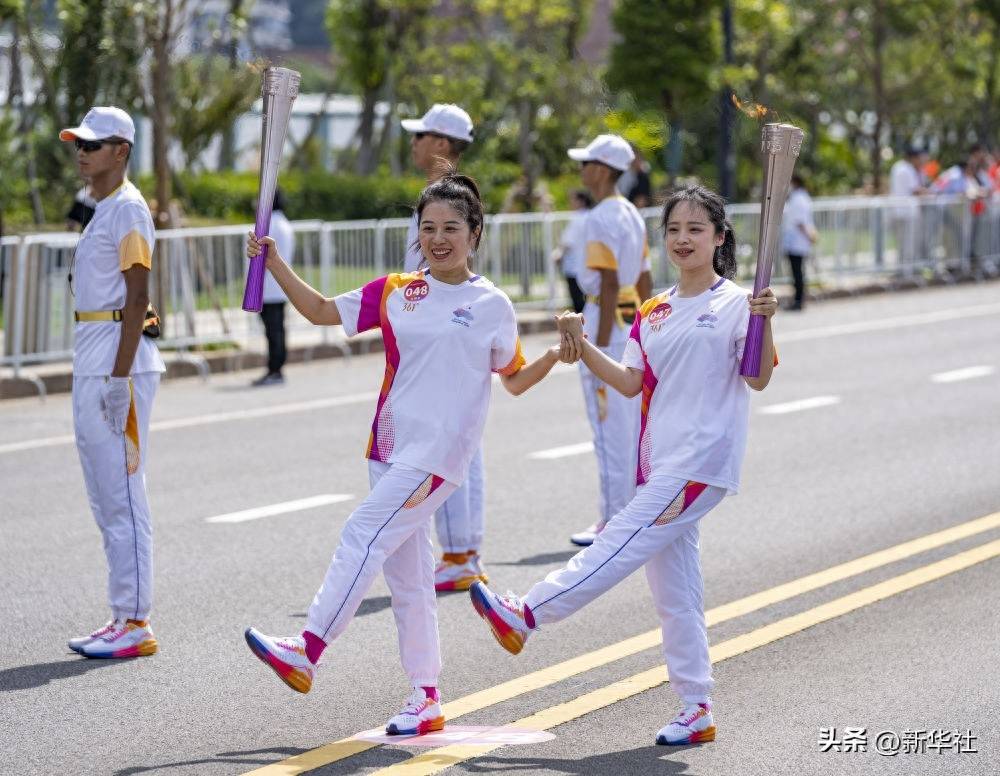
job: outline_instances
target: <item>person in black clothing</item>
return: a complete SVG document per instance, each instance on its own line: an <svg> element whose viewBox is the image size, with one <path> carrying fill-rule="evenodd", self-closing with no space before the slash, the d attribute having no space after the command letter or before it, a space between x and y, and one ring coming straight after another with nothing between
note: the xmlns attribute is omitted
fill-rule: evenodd
<svg viewBox="0 0 1000 776"><path fill-rule="evenodd" d="M268 271L265 276L262 308L260 313L265 329L265 334L268 345L268 356L267 373L252 382L253 386L279 385L285 382L282 372L287 356L284 319L287 297ZM285 206L285 198L281 190L277 188L274 198L270 227L270 235L279 247L279 253L289 264L294 260L295 240L294 232L284 212Z"/></svg>
<svg viewBox="0 0 1000 776"><path fill-rule="evenodd" d="M67 214L65 227L67 231L82 231L93 217L96 207L96 202L90 190L89 183L76 192L73 204Z"/></svg>

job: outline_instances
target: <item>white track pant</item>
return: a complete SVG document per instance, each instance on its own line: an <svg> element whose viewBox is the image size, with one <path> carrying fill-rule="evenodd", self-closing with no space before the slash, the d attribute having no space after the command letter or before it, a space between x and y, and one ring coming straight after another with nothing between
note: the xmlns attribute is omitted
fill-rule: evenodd
<svg viewBox="0 0 1000 776"><path fill-rule="evenodd" d="M611 520L592 545L575 555L565 567L551 573L531 588L523 600L531 608L537 624L556 622L572 614L611 588L644 564L663 633L663 649L672 688L687 703L707 702L713 686L703 603L703 586L699 556L698 523L725 495L724 489L656 475L639 489L634 499Z"/></svg>
<svg viewBox="0 0 1000 776"><path fill-rule="evenodd" d="M101 389L104 377L74 377L72 398L75 435L91 510L101 532L108 565L108 598L113 617L117 619L148 619L151 610L153 586L152 573L152 532L151 517L146 493L144 471L148 453L148 431L153 402L160 380L160 373L152 372L132 375L133 395L139 432L140 463L133 475L127 475L125 436L113 433L103 415Z"/></svg>
<svg viewBox="0 0 1000 776"><path fill-rule="evenodd" d="M347 520L324 580L308 611L307 630L330 643L345 630L379 572L383 572L390 590L403 668L412 686L436 686L441 664L434 581L435 560L430 531L430 517L457 487L436 476L405 465L369 461L371 492Z"/></svg>
<svg viewBox="0 0 1000 776"><path fill-rule="evenodd" d="M605 522L625 507L635 494L639 431L641 419L641 397L627 398L598 380L581 361L579 365L587 415L592 431L595 454L597 458L600 495L599 519ZM622 359L629 330L616 324L613 327L608 347L603 350L616 361ZM599 319L599 307L589 300L584 311L586 333L592 342L596 342Z"/></svg>
<svg viewBox="0 0 1000 776"><path fill-rule="evenodd" d="M449 497L435 514L435 528L439 544L445 553L463 553L470 550L479 551L484 537L484 470L481 446L471 461L468 475L464 483Z"/></svg>

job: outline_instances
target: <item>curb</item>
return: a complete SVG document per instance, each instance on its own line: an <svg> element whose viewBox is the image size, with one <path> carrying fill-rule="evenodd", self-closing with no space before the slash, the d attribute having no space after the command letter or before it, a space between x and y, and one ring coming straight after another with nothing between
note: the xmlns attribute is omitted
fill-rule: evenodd
<svg viewBox="0 0 1000 776"><path fill-rule="evenodd" d="M303 363L315 360L382 352L384 348L381 335L377 330L363 333L335 344L320 344L287 348L287 364ZM266 366L267 358L265 353L232 349L199 354L204 358L210 374L216 374L262 368ZM45 373L30 372L34 378L42 382L47 395L72 392L72 365L66 364L62 370ZM0 379L0 400L34 397L38 395L38 390L33 379L6 377ZM166 380L201 375L198 367L192 362L175 358L171 352L162 353L167 369L162 378ZM519 320L518 324L521 334L533 334L554 331L556 327L551 317L546 315Z"/></svg>
<svg viewBox="0 0 1000 776"><path fill-rule="evenodd" d="M856 287L807 292L806 299L812 303L828 300L970 283L987 282L997 278L969 275L925 278L893 279L868 283ZM372 330L334 345L321 344L288 348L287 364L300 363L314 360L366 354L384 351L380 333ZM265 353L234 350L201 353L211 374L263 368L266 364ZM38 396L38 391L32 379L5 377L0 379L0 400ZM32 375L44 385L47 394L70 392L72 387L72 371L70 365L64 365L64 370ZM549 314L532 311L518 321L521 334L537 334L556 330L554 322ZM200 375L199 368L189 361L172 358L168 351L164 356L167 368L164 380Z"/></svg>

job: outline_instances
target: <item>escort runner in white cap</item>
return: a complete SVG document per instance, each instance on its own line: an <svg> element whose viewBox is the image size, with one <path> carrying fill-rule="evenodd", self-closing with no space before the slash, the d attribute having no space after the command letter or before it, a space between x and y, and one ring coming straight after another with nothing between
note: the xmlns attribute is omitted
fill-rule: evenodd
<svg viewBox="0 0 1000 776"><path fill-rule="evenodd" d="M467 589L476 580L489 581L481 560L480 551L484 533L484 491L485 481L482 449L478 448L473 458L467 478L435 514L435 529L443 555L435 571L435 588L439 592ZM424 174L429 184L439 179L448 165L457 169L463 152L467 149L473 137L473 126L469 115L459 106L451 104L434 104L421 119L408 119L401 122L404 129L411 133L411 153L414 166ZM404 270L413 273L425 264L418 240L417 218L415 212L408 228Z"/></svg>
<svg viewBox="0 0 1000 776"><path fill-rule="evenodd" d="M158 646L148 621L152 602L152 526L144 479L151 409L164 364L150 336L155 332L155 318L147 318L149 277L154 247L153 219L143 196L125 176L135 132L131 117L118 107L94 107L79 126L61 130L59 138L76 144L76 162L97 203L94 215L83 231L75 252L71 277L76 309L72 399L76 440L91 508L101 532L108 564L108 595L112 620L85 637L71 639L68 647L89 658L123 658L155 654Z"/></svg>
<svg viewBox="0 0 1000 776"><path fill-rule="evenodd" d="M610 357L618 361L623 355L629 330L639 305L651 294L651 280L645 223L635 207L616 190L617 180L633 161L634 154L628 142L616 135L598 135L586 148L569 149L568 156L581 163L581 178L597 205L588 212L584 226L585 267L578 275L577 281L586 298L583 314L588 338ZM581 547L591 544L610 518L624 507L634 495L634 477L640 417L640 400L611 391L581 362L580 369L587 414L591 426L599 476L600 504L598 518L590 527L571 536L571 541Z"/></svg>

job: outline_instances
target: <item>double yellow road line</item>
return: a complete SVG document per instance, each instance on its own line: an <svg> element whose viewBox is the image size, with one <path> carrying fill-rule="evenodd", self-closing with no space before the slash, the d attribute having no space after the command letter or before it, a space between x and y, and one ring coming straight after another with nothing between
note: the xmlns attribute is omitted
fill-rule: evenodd
<svg viewBox="0 0 1000 776"><path fill-rule="evenodd" d="M1000 556L1000 538L889 579L715 645L710 651L713 663L739 655L876 602ZM1000 511L857 559L706 611L706 621L710 627L826 586L999 527ZM442 707L448 721L472 713L660 645L660 629L653 630L449 702ZM664 666L658 666L508 724L510 728L549 729L667 682ZM295 776L371 749L378 744L347 738L253 771L245 776ZM494 751L499 745L456 744L429 751L375 773L397 776L415 776L436 773L461 762Z"/></svg>

